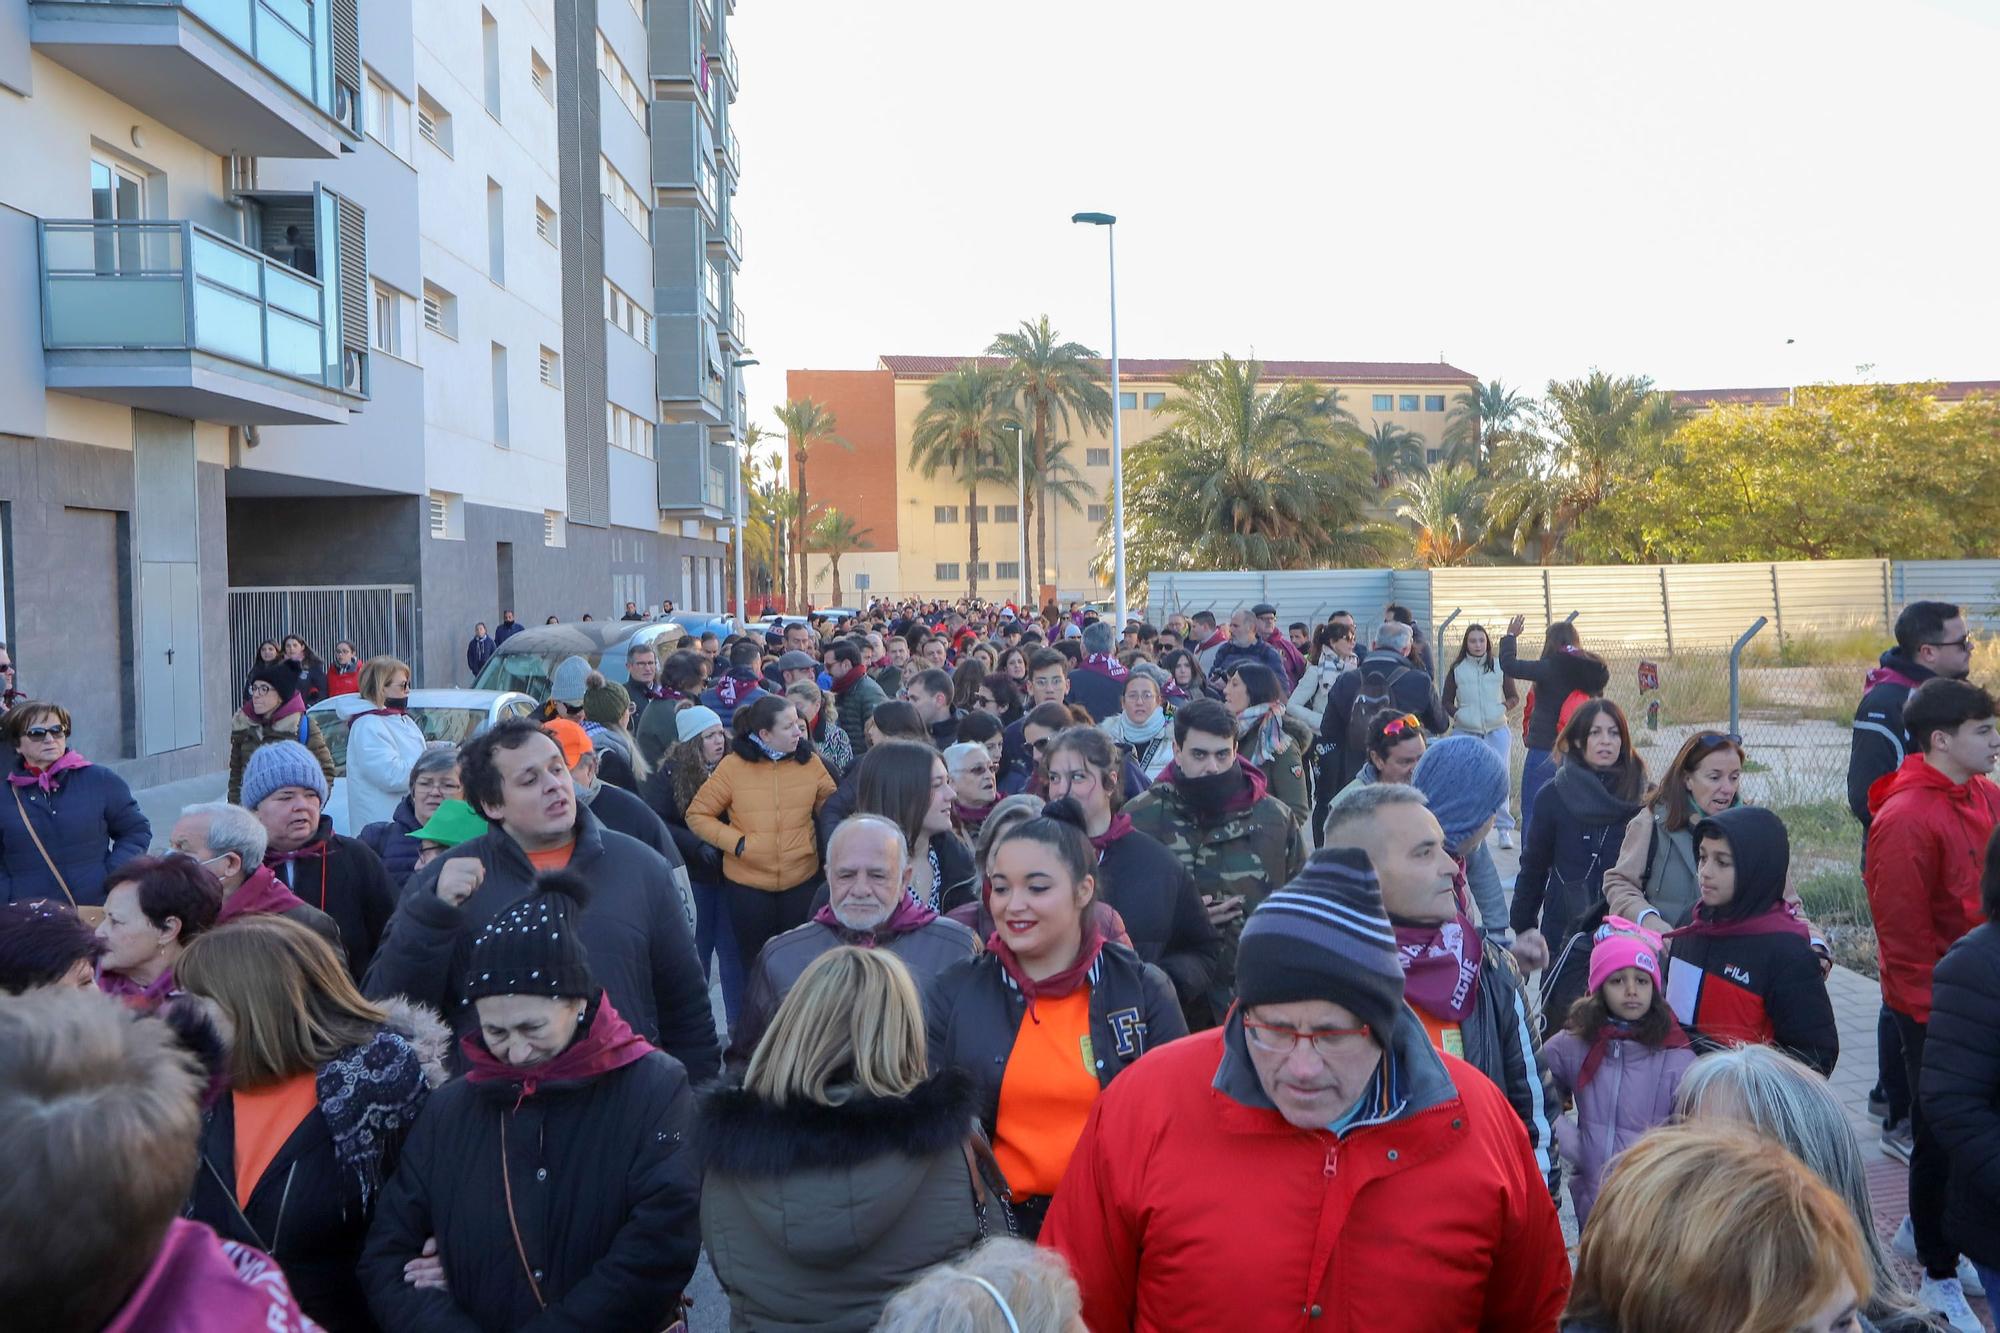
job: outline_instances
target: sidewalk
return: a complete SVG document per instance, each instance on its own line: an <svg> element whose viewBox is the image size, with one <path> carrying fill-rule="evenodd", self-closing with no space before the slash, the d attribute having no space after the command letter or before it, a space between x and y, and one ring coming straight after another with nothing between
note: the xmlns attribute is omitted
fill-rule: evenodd
<svg viewBox="0 0 2000 1333"><path fill-rule="evenodd" d="M136 790L135 795L152 828L154 847L165 847L169 833L181 810L192 804L224 800L227 792L228 775L225 769L196 777Z"/></svg>

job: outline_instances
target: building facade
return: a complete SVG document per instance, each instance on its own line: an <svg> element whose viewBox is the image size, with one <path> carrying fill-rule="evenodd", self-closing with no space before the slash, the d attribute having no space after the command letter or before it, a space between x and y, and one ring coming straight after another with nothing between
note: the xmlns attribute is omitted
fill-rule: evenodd
<svg viewBox="0 0 2000 1333"><path fill-rule="evenodd" d="M733 369L692 407L676 396L698 362L661 339L665 314L693 306L742 347L732 290L741 246L703 243L725 279L713 307L698 308L710 275L681 268L663 239L685 207L679 166L656 139L691 104L706 124L714 223L726 233L738 159L726 112L737 91L725 0L14 0L0 10L0 295L0 626L30 696L61 699L75 716L77 748L141 785L215 770L226 760L229 719L258 639L299 631L326 657L336 637L411 660L421 685L466 683L463 646L476 620L616 617L626 600L720 609L740 416ZM699 425L699 439L668 441L665 419Z"/></svg>
<svg viewBox="0 0 2000 1333"><path fill-rule="evenodd" d="M967 358L893 355L880 358L876 369L853 371L791 370L787 377L788 398L814 398L830 407L852 452L834 446L821 451L807 481L813 507L836 507L853 518L872 548L842 556L842 590L850 603L872 596L956 598L969 589L968 497L964 485L945 473L928 479L911 463L911 442L928 386ZM1447 364L1270 360L1263 365L1266 381L1304 381L1335 389L1364 432L1385 421L1417 433L1431 457L1441 448L1448 413L1457 394L1476 388L1477 377ZM1073 424L1066 456L1082 480L1076 509L1055 502L1047 506L1047 590L1063 601L1101 599L1110 585L1089 572L1102 524L1112 502L1111 432ZM1024 535L1016 486L980 487L979 593L990 599L1021 597ZM1185 359L1120 359L1120 410L1123 444L1127 450L1166 429L1172 419L1159 409L1178 392L1171 380L1196 363ZM822 605L831 593L827 559L809 556L810 595ZM1029 522L1025 540L1036 542L1039 514Z"/></svg>

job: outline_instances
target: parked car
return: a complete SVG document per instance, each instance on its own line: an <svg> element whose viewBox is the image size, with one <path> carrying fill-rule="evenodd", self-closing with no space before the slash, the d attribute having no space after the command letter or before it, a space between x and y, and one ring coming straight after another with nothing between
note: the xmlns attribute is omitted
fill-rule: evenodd
<svg viewBox="0 0 2000 1333"><path fill-rule="evenodd" d="M508 638L487 662L474 685L480 690L516 691L532 696L538 707L548 699L553 672L559 663L570 656L582 656L609 681L624 683L627 679L625 663L627 649L634 639L652 645L661 659L687 642L687 628L674 620L651 622L612 621L550 625L530 628Z"/></svg>
<svg viewBox="0 0 2000 1333"><path fill-rule="evenodd" d="M459 745L502 719L531 716L539 710L538 702L526 693L448 688L411 690L409 711L428 741L448 741ZM359 831L348 826L345 775L349 722L358 712L355 696L344 695L320 701L307 711L326 741L335 765L336 777L324 810L333 820L336 833L351 836Z"/></svg>
<svg viewBox="0 0 2000 1333"><path fill-rule="evenodd" d="M704 633L713 632L719 640L726 640L735 630L734 617L726 614L712 614L696 612L676 612L666 620L679 625L686 634L689 646L697 642Z"/></svg>

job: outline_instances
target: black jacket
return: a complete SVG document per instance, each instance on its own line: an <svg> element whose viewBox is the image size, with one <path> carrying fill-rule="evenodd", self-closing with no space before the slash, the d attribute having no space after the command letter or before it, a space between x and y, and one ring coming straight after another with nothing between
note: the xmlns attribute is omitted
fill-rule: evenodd
<svg viewBox="0 0 2000 1333"><path fill-rule="evenodd" d="M1849 808L1866 830L1873 820L1868 805L1869 787L1876 781L1900 767L1909 746L1902 712L1913 686L1933 678L1936 673L1907 659L1897 648L1883 653L1855 710L1851 735L1847 790Z"/></svg>
<svg viewBox="0 0 2000 1333"><path fill-rule="evenodd" d="M1959 1250L1987 1268L2000 1268L2000 1023L2000 926L1989 921L1960 938L1937 965L1933 976L1932 1007L1925 1041L1920 1093L1930 1130L1952 1158L1945 1220L1948 1234Z"/></svg>
<svg viewBox="0 0 2000 1333"><path fill-rule="evenodd" d="M815 817L815 832L821 864L825 865L827 849L832 833L844 819L853 813L858 796L860 763L855 763L837 780L835 793L824 803Z"/></svg>
<svg viewBox="0 0 2000 1333"><path fill-rule="evenodd" d="M658 853L676 870L684 869L684 860L662 817L638 796L621 786L612 785L608 780L601 780L589 808L606 829L621 833L642 843Z"/></svg>
<svg viewBox="0 0 2000 1333"><path fill-rule="evenodd" d="M697 837L688 827L674 784L671 769L662 766L652 769L643 785L642 794L648 806L663 822L691 881L708 886L720 885L723 881L721 850Z"/></svg>
<svg viewBox="0 0 2000 1333"><path fill-rule="evenodd" d="M1553 1194L1557 1190L1559 1159L1554 1149L1553 1123L1562 1110L1549 1070L1539 1055L1543 1016L1508 948L1489 939L1483 939L1479 990L1473 1010L1461 1027L1462 1058L1486 1075L1502 1093L1520 1117L1541 1171Z"/></svg>
<svg viewBox="0 0 2000 1333"><path fill-rule="evenodd" d="M1638 811L1640 803L1617 797L1594 771L1578 763L1562 763L1537 802L1523 842L1509 922L1516 932L1540 928L1553 952L1575 928L1584 914L1602 898L1603 872L1616 862L1627 825Z"/></svg>
<svg viewBox="0 0 2000 1333"><path fill-rule="evenodd" d="M1601 695L1609 684L1609 668L1596 656L1563 653L1532 659L1520 659L1517 654L1518 636L1506 635L1500 639L1499 664L1504 675L1533 683L1533 714L1525 731L1525 748L1552 751L1559 728L1561 707L1571 693L1580 691L1593 697Z"/></svg>
<svg viewBox="0 0 2000 1333"><path fill-rule="evenodd" d="M1673 994L1672 972L1686 965L1703 973L1691 1019L1682 1019L1698 1051L1760 1039L1759 1027L1769 1032L1767 1043L1794 1055L1823 1074L1831 1074L1839 1055L1838 1027L1821 973L1819 958L1804 937L1786 931L1725 937L1687 935L1672 939L1669 994Z"/></svg>
<svg viewBox="0 0 2000 1333"><path fill-rule="evenodd" d="M1398 667L1408 668L1389 689L1390 704L1418 717L1431 735L1441 734L1449 728L1449 719L1442 710L1432 678L1413 661L1402 655L1372 648L1361 655L1356 669L1340 674L1329 694L1318 737L1321 744L1340 756L1344 773L1358 770L1363 759L1344 755L1351 714L1370 670L1386 677Z"/></svg>
<svg viewBox="0 0 2000 1333"><path fill-rule="evenodd" d="M386 1333L509 1333L513 1330L650 1333L672 1323L674 1303L692 1277L699 1251L699 1169L687 1140L693 1106L686 1072L672 1058L655 1050L634 1063L588 1079L541 1085L533 1096L520 1097L517 1084L454 1081L435 1093L407 1143L395 1175L383 1191L359 1269L359 1278ZM433 1235L438 1239L448 1291L420 1290L404 1282L403 1267ZM540 1312L521 1253L525 1253L548 1309ZM509 1184L520 1247L508 1219Z"/></svg>
<svg viewBox="0 0 2000 1333"><path fill-rule="evenodd" d="M324 856L298 856L285 861L276 853L267 853L266 866L302 900L332 917L339 928L348 968L357 979L364 976L380 944L396 906L397 896L379 857L362 841L333 833L331 819L324 817L311 847L325 846Z"/></svg>
<svg viewBox="0 0 2000 1333"><path fill-rule="evenodd" d="M633 1029L677 1059L696 1083L712 1078L720 1068L720 1050L703 970L697 960L681 891L667 862L648 847L603 826L588 807L579 807L570 869L584 876L594 892L577 923L596 978ZM477 1026L472 1008L461 992L472 941L485 923L531 891L536 873L522 848L503 830L498 828L441 856L412 878L362 988L371 999L400 994L435 1007L461 1035ZM486 872L481 886L457 908L447 904L434 892L439 872L446 861L467 856L479 858Z"/></svg>
<svg viewBox="0 0 2000 1333"><path fill-rule="evenodd" d="M1122 704L1123 683L1099 672L1079 668L1068 672L1068 702L1086 707L1094 721L1100 722L1120 712Z"/></svg>
<svg viewBox="0 0 2000 1333"><path fill-rule="evenodd" d="M369 824L358 833L357 839L377 855L393 888L400 893L414 872L416 860L421 850L421 840L408 836L421 826L415 815L412 800L406 796L399 804L390 819Z"/></svg>
<svg viewBox="0 0 2000 1333"><path fill-rule="evenodd" d="M486 663L498 649L498 643L490 634L485 636L474 636L468 641L465 657L473 679L476 680Z"/></svg>
<svg viewBox="0 0 2000 1333"><path fill-rule="evenodd" d="M1144 962L1157 966L1172 982L1183 1009L1206 1014L1208 993L1222 961L1222 939L1209 919L1192 876L1173 853L1149 834L1133 829L1106 846L1099 857L1097 898L1119 912L1133 949Z"/></svg>

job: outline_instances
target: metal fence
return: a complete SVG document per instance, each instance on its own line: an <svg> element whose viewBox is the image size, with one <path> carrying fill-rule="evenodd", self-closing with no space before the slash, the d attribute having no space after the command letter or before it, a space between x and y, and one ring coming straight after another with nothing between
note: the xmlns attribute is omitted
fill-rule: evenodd
<svg viewBox="0 0 2000 1333"><path fill-rule="evenodd" d="M346 586L247 587L228 589L228 613L233 679L240 681L249 673L262 640L280 641L290 633L303 638L323 661L332 659L332 646L342 638L353 643L362 660L377 654L389 654L414 664L416 650L415 591L412 585L354 585Z"/></svg>

